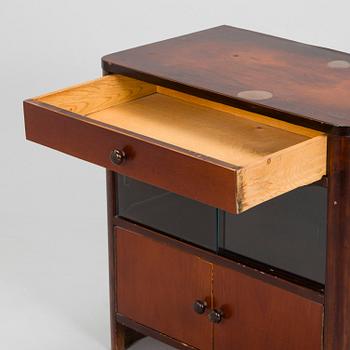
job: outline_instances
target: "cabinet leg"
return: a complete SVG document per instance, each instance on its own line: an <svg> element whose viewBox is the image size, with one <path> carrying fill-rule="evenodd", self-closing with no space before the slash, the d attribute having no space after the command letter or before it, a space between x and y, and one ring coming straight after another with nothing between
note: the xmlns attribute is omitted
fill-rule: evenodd
<svg viewBox="0 0 350 350"><path fill-rule="evenodd" d="M110 315L111 337L111 350L123 350L127 349L138 340L145 336L117 322L116 317L116 301L115 297L116 293L115 288L116 275L115 258L114 226L113 220L116 214L116 199L115 195L116 191L115 182L115 174L111 171L107 170L106 176L107 188L108 218L108 234L109 256L110 280Z"/></svg>
<svg viewBox="0 0 350 350"><path fill-rule="evenodd" d="M116 333L114 339L114 344L112 344L112 350L125 350L129 348L137 341L144 337L145 336L125 326L118 323L116 325Z"/></svg>
<svg viewBox="0 0 350 350"><path fill-rule="evenodd" d="M112 349L113 350L124 350L126 349L125 334L125 328L123 325L117 324L116 325L115 344L114 348L113 346Z"/></svg>

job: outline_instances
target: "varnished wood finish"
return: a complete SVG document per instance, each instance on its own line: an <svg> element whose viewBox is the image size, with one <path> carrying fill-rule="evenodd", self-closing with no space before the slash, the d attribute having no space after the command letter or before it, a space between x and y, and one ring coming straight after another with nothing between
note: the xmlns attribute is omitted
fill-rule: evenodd
<svg viewBox="0 0 350 350"><path fill-rule="evenodd" d="M296 188L320 180L326 172L326 136L304 128L290 126L286 123L264 124L262 115L259 121L239 116L245 113L229 113L203 105L200 100L184 101L184 95L179 98L158 93L153 85L120 76L108 75L98 80L39 97L25 103L26 134L29 139L127 175L234 213L239 213L270 199ZM110 162L110 153L116 148L125 152L127 161L121 167ZM182 182L177 181L181 176Z"/></svg>
<svg viewBox="0 0 350 350"><path fill-rule="evenodd" d="M154 94L92 114L90 117L109 125L113 125L163 142L170 145L174 145L199 155L204 155L212 159L217 159L237 168L237 186L235 199L238 212L242 212L254 206L300 186L312 183L322 178L326 171L326 135L315 135L310 139L305 135L283 129L262 124L247 118L238 118L228 113L186 102L159 94Z"/></svg>
<svg viewBox="0 0 350 350"><path fill-rule="evenodd" d="M226 26L215 28L110 55L103 57L103 67L106 74L117 73L125 76L111 76L25 101L24 106L27 138L34 141L107 168L109 248L112 350L123 350L145 333L181 349L195 349L185 343L195 343L201 350L206 349L269 350L322 349L322 329L325 350L349 350L350 346L350 237L350 140L346 135L350 135L350 100L348 96L350 85L350 68L336 69L328 62L342 60L350 63L350 55ZM114 171L231 212L240 212L245 199L237 197L237 188L245 186L244 182L236 177L239 166L192 151L93 119L94 114L134 100L160 94L244 119L304 136L310 139L320 137L320 133L302 126L329 133L328 169L329 193L326 297L320 292L288 281L260 269L246 266L245 262L233 261L157 233L116 217ZM208 329L207 320L191 313L192 299L199 289L206 290L202 297L208 297L215 307L224 309L227 317L222 323ZM116 148L127 151L127 163L122 166L113 165L109 158L111 151ZM247 90L264 90L265 100L248 99ZM325 306L324 330L322 324L323 302ZM214 290L209 288L214 276ZM132 273L139 277L131 281ZM299 174L294 168L290 175ZM164 295L169 298L161 305ZM253 177L261 178L261 174L255 173ZM185 282L178 287L178 280ZM116 242L119 235L121 246ZM116 236L115 225L119 226Z"/></svg>
<svg viewBox="0 0 350 350"><path fill-rule="evenodd" d="M159 95L172 97L169 102L175 103L175 105L168 107L176 109L176 103L177 100L185 101L192 107L192 111L179 111L180 114L197 113L203 113L203 109L194 110L194 106L201 106L209 108L213 114L213 110L230 114L236 118L242 118L273 127L309 137L317 136L321 134L319 131L280 121L260 114L249 112L244 110L208 100L174 90L148 83L121 75L115 74L110 74L101 78L76 85L33 98L34 101L41 102L78 114L90 117L94 119L93 115L106 112L111 108L154 94L160 98ZM159 101L156 101L157 106L152 106L153 112L158 114L162 112L161 104L158 108ZM215 113L211 118L215 118ZM221 113L218 113L219 118Z"/></svg>
<svg viewBox="0 0 350 350"><path fill-rule="evenodd" d="M34 98L35 101L39 101L54 106L82 115L86 115L100 111L116 105L154 93L157 89L154 85L119 75L107 75L98 79L73 86Z"/></svg>
<svg viewBox="0 0 350 350"><path fill-rule="evenodd" d="M237 171L237 191L236 195L237 213L240 213L259 204L302 186L310 184L321 179L326 173L326 150L327 140L325 136L319 136L298 144L265 157Z"/></svg>
<svg viewBox="0 0 350 350"><path fill-rule="evenodd" d="M214 308L223 311L224 317L222 322L214 326L214 349L219 350L233 349L242 350L307 350L320 350L322 346L323 305L311 301L232 270L214 264L213 284Z"/></svg>
<svg viewBox="0 0 350 350"><path fill-rule="evenodd" d="M111 348L114 350L124 350L128 349L135 343L141 339L145 337L145 335L132 328L128 327L117 320L118 319L116 317L114 313L114 318L116 321L117 319L116 326L115 332L116 330L116 341L114 347Z"/></svg>
<svg viewBox="0 0 350 350"><path fill-rule="evenodd" d="M124 104L120 104L89 115L92 119L146 136L211 158L220 160L226 163L244 167L259 161L265 157L308 140L307 136L274 127L267 126L254 121L236 117L230 114L157 93Z"/></svg>
<svg viewBox="0 0 350 350"><path fill-rule="evenodd" d="M109 276L110 298L110 322L111 350L124 350L131 346L136 341L142 338L143 335L116 322L116 293L115 284L116 278L115 255L115 244L114 223L114 219L116 212L116 188L114 179L115 175L112 171L106 171L107 205L108 227Z"/></svg>
<svg viewBox="0 0 350 350"><path fill-rule="evenodd" d="M305 349L316 350L321 349L322 339L323 305L319 303L264 282L258 279L225 266L214 264L212 277L214 302L213 307L224 310L225 318L221 323L214 326L214 349L228 349L234 344L239 349L266 350L294 350ZM193 280L189 280L187 275L185 284L178 280L174 274L174 267L169 266L168 260L174 261L176 265L175 270L179 259L188 265L181 257L182 252L178 248L171 248L172 253L169 254L168 245L172 246L169 238L158 236L164 243L157 243L156 234L148 238L127 231L119 232L124 229L118 229L120 238L127 232L128 240L124 245L119 245L118 255L123 254L129 258L125 263L129 265L125 269L121 265L124 283L118 279L119 286L125 289L122 299L118 289L118 301L121 308L126 306L134 311L120 309L117 319L143 333L148 334L162 340L163 334L172 336L170 332L164 332L163 314L169 315L169 321L181 328L183 324L178 321L172 312L168 313L168 307L159 307L159 303L168 295L168 286L177 289L176 284L186 289ZM154 261L153 268L149 266L149 257L143 258L146 250L148 255L160 255L150 248L155 245L161 246L162 253L159 260ZM129 242L131 237L139 239L143 249L143 253L139 253L141 248L134 254L135 242ZM188 317L189 327L193 333L198 334L197 321ZM141 313L148 319L149 308L156 316L150 320L137 320ZM154 301L153 296L158 285L155 279L159 279L159 283L164 283ZM196 348L203 349L211 349L211 342L205 339L206 348L197 344ZM187 345L170 341L171 345L187 349ZM164 279L162 269L166 269L172 276ZM178 294L175 300L181 305ZM138 277L134 272L137 265ZM190 340L185 343L194 345ZM167 301L172 302L171 296ZM209 322L205 316L203 320ZM128 313L132 316L125 317ZM149 322L154 323L150 327ZM129 282L125 283L127 277Z"/></svg>
<svg viewBox="0 0 350 350"><path fill-rule="evenodd" d="M170 337L151 328L147 327L132 320L120 314L117 314L116 317L118 324L124 325L124 326L134 330L138 333L141 334L141 333L147 336L151 337L171 346L177 349L184 350L199 350L187 344L178 341Z"/></svg>
<svg viewBox="0 0 350 350"><path fill-rule="evenodd" d="M117 326L115 316L115 304L116 300L115 281L116 276L115 273L115 260L114 249L115 245L114 238L114 226L113 219L115 215L116 211L115 188L114 173L108 170L106 173L107 205L108 234L108 247L109 269L109 281L110 313L111 342L111 350L124 350L124 329L122 328L117 329Z"/></svg>
<svg viewBox="0 0 350 350"><path fill-rule="evenodd" d="M289 123L260 114L251 112L241 109L233 107L232 106L202 98L192 95L175 90L167 88L160 86L156 87L158 93L164 95L171 96L184 101L193 103L197 105L208 107L215 110L223 112L228 113L236 117L242 118L254 121L262 124L267 125L291 132L309 137L313 137L318 136L323 133L316 130Z"/></svg>
<svg viewBox="0 0 350 350"><path fill-rule="evenodd" d="M212 297L211 293L212 265L199 258L150 239L144 236L118 227L116 231L117 243L116 251L117 271L117 312L139 323L156 330L182 342L203 350L211 350L212 326L208 321L206 316L196 314L192 308L193 304L197 299L206 300L210 308Z"/></svg>
<svg viewBox="0 0 350 350"><path fill-rule="evenodd" d="M328 232L327 255L326 296L325 332L325 350L346 350L350 349L350 137L343 137L335 136L329 138L329 183Z"/></svg>
<svg viewBox="0 0 350 350"><path fill-rule="evenodd" d="M26 124L26 135L29 140L39 143L120 173L211 205L235 212L235 171L220 164L206 161L206 157L199 158L191 155L190 152L183 153L157 141L135 135L130 132L106 125L97 121L93 122L82 116L34 101L28 101L24 104ZM123 149L127 155L127 162L119 166L113 164L110 160L110 154L113 149ZM186 179L186 181L179 181L179 179Z"/></svg>
<svg viewBox="0 0 350 350"><path fill-rule="evenodd" d="M350 101L347 94L350 89L350 69L329 69L328 62L336 60L350 61L350 54L343 53L227 26L221 26L214 28L109 55L103 58L103 67L107 72L122 73L146 81L231 105L269 115L279 119L311 124L315 127L328 129L333 126L346 128L350 126ZM239 93L246 90L263 90L273 94L272 98L261 101L249 100L237 97Z"/></svg>
<svg viewBox="0 0 350 350"><path fill-rule="evenodd" d="M248 276L292 293L320 304L323 304L324 300L323 292L317 290L313 290L311 286L306 287L289 281L285 278L281 278L275 275L264 272L260 269L251 267L249 265L238 262L196 247L190 244L185 243L156 232L152 230L118 217L113 220L115 225L128 231L135 232L149 238L192 255L196 256L213 264L231 269Z"/></svg>

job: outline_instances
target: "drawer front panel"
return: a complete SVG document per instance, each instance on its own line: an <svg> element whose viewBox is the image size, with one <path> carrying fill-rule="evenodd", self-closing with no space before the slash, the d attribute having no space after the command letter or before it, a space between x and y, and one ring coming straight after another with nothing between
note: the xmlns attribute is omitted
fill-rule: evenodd
<svg viewBox="0 0 350 350"><path fill-rule="evenodd" d="M235 212L234 192L235 176L235 171L182 153L154 143L150 140L142 140L135 136L99 123L92 123L86 118L58 108L41 104L33 101L29 101L24 103L27 139L41 144L120 173L204 203ZM111 152L115 149L124 150L127 156L126 161L121 165L114 165L110 159Z"/></svg>
<svg viewBox="0 0 350 350"><path fill-rule="evenodd" d="M212 326L205 314L200 315L194 312L193 305L196 300L203 300L207 301L209 308L211 303L211 291L212 265L197 257L140 235L117 227L116 231L117 303L117 312L137 322L175 339L202 350L208 350L212 348Z"/></svg>
<svg viewBox="0 0 350 350"><path fill-rule="evenodd" d="M214 308L223 311L224 318L221 322L215 325L214 334L214 349L219 350L233 349L242 350L302 350L321 350L322 346L323 322L323 305L294 294L224 267L214 265L213 291L214 297Z"/></svg>
<svg viewBox="0 0 350 350"><path fill-rule="evenodd" d="M116 176L117 186L117 201L118 215L122 217L182 240L187 241L217 252L217 209L193 200L186 198L164 190L130 178L122 175Z"/></svg>

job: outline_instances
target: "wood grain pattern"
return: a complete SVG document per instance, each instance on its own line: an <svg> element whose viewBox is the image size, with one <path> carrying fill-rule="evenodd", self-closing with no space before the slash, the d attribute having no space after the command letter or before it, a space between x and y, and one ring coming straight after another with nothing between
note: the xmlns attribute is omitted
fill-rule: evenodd
<svg viewBox="0 0 350 350"><path fill-rule="evenodd" d="M117 227L116 233L117 245L116 249L117 283L117 312L139 323L156 330L180 341L202 350L210 350L212 343L212 326L208 321L206 315L197 315L192 308L193 303L198 299L207 301L210 307L212 295L211 293L212 265L199 258L142 236Z"/></svg>
<svg viewBox="0 0 350 350"><path fill-rule="evenodd" d="M227 113L220 112L209 108L199 106L159 94L155 94L88 115L90 118L140 134L205 156L238 166L245 166L257 161L266 156L307 140L305 136L268 126L249 120L235 117Z"/></svg>
<svg viewBox="0 0 350 350"><path fill-rule="evenodd" d="M350 88L350 69L331 69L327 63L336 60L344 60L350 62L350 54L313 46L228 26L218 27L108 55L103 58L103 68L110 73L119 73L159 85L244 109L295 123L305 123L312 127L330 130L332 126L343 128L347 132L350 125L350 100L347 95ZM273 94L272 98L260 101L239 98L238 93L247 90L264 90Z"/></svg>
<svg viewBox="0 0 350 350"><path fill-rule="evenodd" d="M159 94L149 96L90 115L94 119L129 130L138 134L142 133L154 139L200 154L229 163L242 168L237 170L237 196L236 200L238 212L242 212L256 205L296 188L320 180L326 173L326 165L327 143L326 136L310 130L309 134L314 136L310 141L306 136L308 129L295 126L294 132L287 131L288 124L281 125L284 129L274 127L258 123L254 120L239 117L195 104L190 103ZM302 135L295 133L301 131Z"/></svg>
<svg viewBox="0 0 350 350"><path fill-rule="evenodd" d="M169 96L199 105L203 106L219 111L231 114L236 117L247 119L266 125L267 125L308 137L313 137L318 136L322 134L321 132L316 130L289 123L260 114L237 108L221 103L202 98L182 92L160 86L156 87L158 93Z"/></svg>
<svg viewBox="0 0 350 350"><path fill-rule="evenodd" d="M326 277L325 300L325 350L346 350L350 349L350 137L345 137L333 136L329 138L329 156L328 217L327 264Z"/></svg>
<svg viewBox="0 0 350 350"><path fill-rule="evenodd" d="M115 282L116 276L115 261L115 257L114 224L113 219L115 215L116 211L116 206L115 191L116 189L113 172L107 170L106 175L107 208L108 232L108 255L109 277L109 290L110 312L110 324L111 346L111 350L124 350L125 338L125 331L123 327L118 327L116 322L115 311L116 299Z"/></svg>
<svg viewBox="0 0 350 350"><path fill-rule="evenodd" d="M263 270L261 267L257 266L252 267L245 261L239 260L235 260L217 254L180 241L137 224L121 218L122 217L115 217L114 222L115 225L121 228L144 236L175 248L187 253L198 257L213 264L227 268L261 281L272 286L274 286L289 292L320 304L324 304L324 296L323 291L312 289L315 286L308 284L307 286L300 284L300 282L287 280L285 274L283 277L274 275L272 271Z"/></svg>
<svg viewBox="0 0 350 350"><path fill-rule="evenodd" d="M212 278L205 272L200 278L210 277L213 284L214 307L224 311L225 317L221 324L214 325L214 348L225 350L234 346L238 349L267 350L297 350L302 349L321 350L322 339L323 305L239 272L221 265L214 264ZM145 333L162 339L161 333L173 337L174 332L182 332L178 328L170 333L164 331L164 327L178 327L182 329L183 323L179 323L177 316L182 304L180 300L187 293L186 288L193 288L193 284L199 276L197 269L183 256L181 251L157 240L143 236L118 228L117 238L125 241L118 248L117 255L126 265L116 264L121 268L122 280L118 280L118 305L119 319L138 330L142 329ZM187 314L186 321L186 328L198 335L197 321ZM212 349L212 343L207 339L204 348L187 340L186 344L194 346L199 349ZM175 274L178 268L186 274L178 279ZM181 342L174 346L182 349L188 347ZM188 267L196 278L187 276ZM188 255L191 259L195 259L197 255ZM175 313L169 311L174 306ZM202 319L209 323L206 316ZM164 237L164 242L171 239ZM162 305L164 299L167 306Z"/></svg>
<svg viewBox="0 0 350 350"><path fill-rule="evenodd" d="M106 175L107 205L108 229L108 240L109 274L109 280L110 312L110 325L111 347L112 350L124 350L131 346L136 341L140 339L144 336L136 331L116 322L116 315L115 311L116 307L116 297L115 282L116 278L115 255L115 248L114 219L116 212L116 207L117 205L116 198L115 173L107 170Z"/></svg>
<svg viewBox="0 0 350 350"><path fill-rule="evenodd" d="M318 136L278 152L264 157L258 161L247 166L237 171L237 204L238 212L241 212L268 200L299 187L310 184L320 179L326 174L327 154L327 136Z"/></svg>
<svg viewBox="0 0 350 350"><path fill-rule="evenodd" d="M98 79L37 97L33 100L43 102L72 112L84 115L102 110L118 104L126 102L155 92L156 88L151 84L119 75L107 75Z"/></svg>
<svg viewBox="0 0 350 350"><path fill-rule="evenodd" d="M214 277L213 281L214 307L224 312L224 320L214 327L214 349L219 350L233 349L242 350L302 350L320 350L322 346L322 334L323 306L319 304L298 296L221 266L214 265Z"/></svg>
<svg viewBox="0 0 350 350"><path fill-rule="evenodd" d="M237 214L260 203L298 187L321 179L326 172L326 137L318 132L316 137L312 131L307 132L305 128L295 127L290 131L286 123L280 123L281 128L260 123L253 119L251 115L242 118L236 115L211 108L203 104L156 93L156 87L128 78L110 75L86 84L81 85L25 102L25 113L27 137L32 140L95 163L172 191ZM113 166L109 159L110 152L115 148L128 149L127 162L123 167ZM170 160L164 161L171 154L172 158L179 158L178 163L173 159L171 165L167 166ZM184 185L180 185L177 176L184 174ZM232 179L227 188L223 187L225 178ZM147 153L146 148L153 148L153 153ZM222 174L212 178L213 172ZM144 161L151 159L149 165ZM191 172L197 167L197 173Z"/></svg>
<svg viewBox="0 0 350 350"><path fill-rule="evenodd" d="M24 105L26 132L27 139L44 145L68 154L142 181L220 208L235 212L234 192L235 186L235 174L232 169L208 161L204 158L196 158L190 153L180 152L165 145L146 138L129 134L123 130L111 127L97 122L93 123L76 114L32 101L26 101ZM110 154L113 149L123 149L127 154L127 162L119 166L113 164L110 160Z"/></svg>
<svg viewBox="0 0 350 350"><path fill-rule="evenodd" d="M118 313L116 316L118 323L126 326L130 329L132 329L138 332L158 340L175 348L181 350L199 350L191 346L182 342L176 340L168 336L153 329L140 324Z"/></svg>

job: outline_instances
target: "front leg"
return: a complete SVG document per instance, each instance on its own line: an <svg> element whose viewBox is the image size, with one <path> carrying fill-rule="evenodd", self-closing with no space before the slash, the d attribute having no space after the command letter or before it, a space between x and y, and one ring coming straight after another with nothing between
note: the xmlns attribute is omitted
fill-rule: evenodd
<svg viewBox="0 0 350 350"><path fill-rule="evenodd" d="M125 350L131 347L135 342L144 337L145 336L119 323L116 323L116 328L115 332L114 343L112 346L112 350Z"/></svg>

